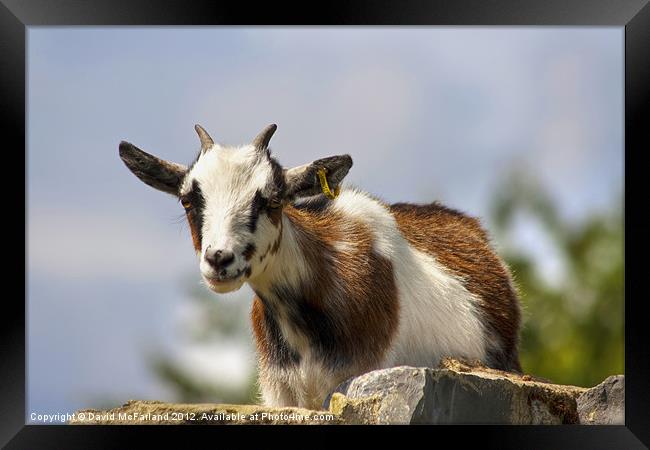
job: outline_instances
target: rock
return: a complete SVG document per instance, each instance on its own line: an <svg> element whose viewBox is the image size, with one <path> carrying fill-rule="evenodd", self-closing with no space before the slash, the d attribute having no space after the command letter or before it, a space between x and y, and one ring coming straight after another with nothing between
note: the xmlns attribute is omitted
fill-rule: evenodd
<svg viewBox="0 0 650 450"><path fill-rule="evenodd" d="M542 382L529 376L522 376L483 367L479 365L471 365L455 360L446 360L441 369L402 367L374 371L347 381L338 387L325 406L347 423L380 424L411 424L418 423L441 424L549 424L578 423L577 398L587 390L573 386L564 386Z"/></svg>
<svg viewBox="0 0 650 450"><path fill-rule="evenodd" d="M293 407L275 408L256 405L196 404L177 404L154 401L131 401L120 407L104 411L91 409L78 411L69 423L74 424L574 424L579 423L602 424L624 424L624 376L612 376L592 389L554 384L537 377L510 373L484 367L480 363L446 359L438 369L405 366L373 371L348 380L340 385L325 402L323 410L316 411Z"/></svg>
<svg viewBox="0 0 650 450"><path fill-rule="evenodd" d="M579 420L581 424L598 425L625 425L625 411L624 407L625 399L625 377L622 375L615 376L610 376L598 385L588 390L577 399Z"/></svg>
<svg viewBox="0 0 650 450"><path fill-rule="evenodd" d="M332 399L325 401L325 408L343 417L347 423L370 424L411 423L422 421L426 421L427 413L421 410L427 405L424 400L432 395L430 377L426 368L404 367L373 371L350 380L337 388L332 395Z"/></svg>
<svg viewBox="0 0 650 450"><path fill-rule="evenodd" d="M117 408L102 411L89 409L76 412L73 419L67 423L76 425L85 424L143 425L150 424L216 424L220 425L227 424L335 424L340 422L339 418L325 411L315 411L299 408L272 408L255 405L199 404L183 404L165 403L157 401L142 401L132 400Z"/></svg>

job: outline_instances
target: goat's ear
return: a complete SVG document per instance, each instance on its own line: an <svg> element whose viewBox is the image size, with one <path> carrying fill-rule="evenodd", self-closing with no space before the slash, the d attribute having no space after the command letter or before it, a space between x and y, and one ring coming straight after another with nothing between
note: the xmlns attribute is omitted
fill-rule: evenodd
<svg viewBox="0 0 650 450"><path fill-rule="evenodd" d="M122 140L119 146L119 154L121 159L133 174L146 184L158 190L174 195L178 195L178 190L187 170L186 166L163 160L145 152L131 144Z"/></svg>
<svg viewBox="0 0 650 450"><path fill-rule="evenodd" d="M336 189L347 174L353 163L352 158L348 155L338 155L313 161L312 163L286 170L285 169L286 197L289 201L302 197L312 196L321 193L322 189L318 173L319 169L324 169L328 185L332 191Z"/></svg>

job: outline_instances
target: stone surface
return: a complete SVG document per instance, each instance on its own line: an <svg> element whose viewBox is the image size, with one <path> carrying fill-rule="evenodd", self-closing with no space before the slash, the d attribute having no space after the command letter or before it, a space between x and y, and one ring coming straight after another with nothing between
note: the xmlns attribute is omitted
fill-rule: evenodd
<svg viewBox="0 0 650 450"><path fill-rule="evenodd" d="M330 399L325 401L324 407L341 416L348 423L371 424L411 423L421 421L427 417L426 399L432 396L432 387L427 368L404 367L374 371L348 381L337 388Z"/></svg>
<svg viewBox="0 0 650 450"><path fill-rule="evenodd" d="M77 412L70 424L575 424L579 423L600 424L624 424L624 376L612 376L592 389L553 384L541 378L504 372L484 367L478 363L447 359L436 369L404 366L370 372L342 383L326 401L322 412L296 408L272 408L254 405L194 404L174 404L151 401L130 401L121 407L109 410L85 410Z"/></svg>
<svg viewBox="0 0 650 450"><path fill-rule="evenodd" d="M520 376L454 360L446 360L440 369L401 367L375 371L347 381L338 387L325 406L341 417L345 423L384 424L548 424L578 423L577 398L587 390L583 388L550 384L529 376Z"/></svg>
<svg viewBox="0 0 650 450"><path fill-rule="evenodd" d="M625 425L625 411L624 407L625 397L625 379L623 375L617 375L611 376L598 385L588 390L577 399L579 419L581 424Z"/></svg>

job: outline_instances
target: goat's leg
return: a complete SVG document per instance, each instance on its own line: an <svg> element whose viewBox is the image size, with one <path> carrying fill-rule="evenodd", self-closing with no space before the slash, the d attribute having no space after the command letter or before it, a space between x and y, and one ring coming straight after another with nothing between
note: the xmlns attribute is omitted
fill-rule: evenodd
<svg viewBox="0 0 650 450"><path fill-rule="evenodd" d="M259 375L259 383L263 405L273 407L297 406L298 402L293 392L289 387L289 384L282 377L275 374L272 371L261 369Z"/></svg>

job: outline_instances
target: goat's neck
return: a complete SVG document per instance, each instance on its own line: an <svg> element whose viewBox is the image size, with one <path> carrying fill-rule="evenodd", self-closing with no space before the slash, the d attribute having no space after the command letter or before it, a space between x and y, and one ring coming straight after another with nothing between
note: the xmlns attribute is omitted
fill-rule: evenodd
<svg viewBox="0 0 650 450"><path fill-rule="evenodd" d="M323 243L318 241L317 222L308 220L293 210L282 213L281 234L281 240L277 251L268 257L268 264L266 270L249 283L256 293L269 297L274 297L274 288L281 287L290 287L299 291L308 282L314 268L310 266L306 252L313 253L324 247Z"/></svg>

